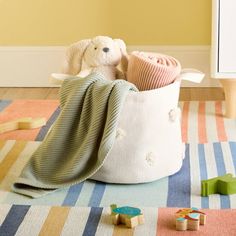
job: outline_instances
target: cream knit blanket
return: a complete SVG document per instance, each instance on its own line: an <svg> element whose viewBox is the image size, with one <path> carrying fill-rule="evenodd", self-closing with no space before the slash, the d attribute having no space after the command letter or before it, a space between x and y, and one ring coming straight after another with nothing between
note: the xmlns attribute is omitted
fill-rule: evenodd
<svg viewBox="0 0 236 236"><path fill-rule="evenodd" d="M13 191L25 195L35 198L46 194L57 189L69 186L84 181L90 177L100 169L113 145L116 135L116 129L119 116L121 110L127 94L132 91L137 91L134 85L124 80L108 81L98 74L93 74L85 78L73 77L64 81L60 93L60 100L61 112L56 122L44 141L32 156L13 186Z"/></svg>

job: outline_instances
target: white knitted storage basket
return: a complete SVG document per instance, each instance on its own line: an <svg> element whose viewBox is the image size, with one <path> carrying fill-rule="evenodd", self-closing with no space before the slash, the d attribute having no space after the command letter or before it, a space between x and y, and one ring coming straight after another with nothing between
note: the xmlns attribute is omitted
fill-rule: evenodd
<svg viewBox="0 0 236 236"><path fill-rule="evenodd" d="M173 174L180 170L184 156L184 147L181 136L180 111L178 107L178 100L179 96L180 82L175 82L167 86L157 89L135 93L131 93L127 96L119 121L116 141L105 162L96 174L92 176L92 179L113 183L139 183L153 181Z"/></svg>
<svg viewBox="0 0 236 236"><path fill-rule="evenodd" d="M112 183L122 183L127 184L149 182L171 175L179 171L183 162L185 151L185 146L182 142L181 131L181 113L178 107L180 84L182 80L188 80L199 84L205 75L201 72L193 69L182 70L178 80L171 84L157 89L128 94L123 107L118 124L116 140L103 165L91 178L95 180ZM63 79L67 78L67 75L53 73L50 79L53 83L60 83Z"/></svg>

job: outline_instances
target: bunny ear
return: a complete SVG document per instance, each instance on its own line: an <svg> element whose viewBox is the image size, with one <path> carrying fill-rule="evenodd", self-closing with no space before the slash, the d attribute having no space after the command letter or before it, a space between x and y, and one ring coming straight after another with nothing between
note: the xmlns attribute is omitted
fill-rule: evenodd
<svg viewBox="0 0 236 236"><path fill-rule="evenodd" d="M128 64L128 54L126 49L126 45L124 41L120 39L114 39L115 42L119 45L122 56L121 61L121 66L122 70L124 73L127 72Z"/></svg>
<svg viewBox="0 0 236 236"><path fill-rule="evenodd" d="M68 74L74 75L78 74L81 69L82 63L82 59L85 51L91 41L91 39L86 39L77 42L73 44L67 49L66 53L66 57L63 68L63 73Z"/></svg>

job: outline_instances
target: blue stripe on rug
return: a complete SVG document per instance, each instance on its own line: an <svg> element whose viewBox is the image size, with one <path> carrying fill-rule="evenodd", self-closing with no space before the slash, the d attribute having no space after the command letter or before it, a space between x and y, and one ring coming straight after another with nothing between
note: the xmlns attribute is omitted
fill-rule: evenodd
<svg viewBox="0 0 236 236"><path fill-rule="evenodd" d="M88 206L91 207L99 207L105 191L106 185L105 183L101 182L96 182L95 186L92 193Z"/></svg>
<svg viewBox="0 0 236 236"><path fill-rule="evenodd" d="M236 174L236 142L229 142L230 148L232 159L234 166L235 172Z"/></svg>
<svg viewBox="0 0 236 236"><path fill-rule="evenodd" d="M46 125L41 128L35 140L38 141L42 141L45 137L51 127L59 115L60 113L60 107L58 107L51 116L49 120L47 121Z"/></svg>
<svg viewBox="0 0 236 236"><path fill-rule="evenodd" d="M90 211L88 219L86 224L85 227L83 234L83 236L91 236L95 235L100 219L102 214L103 208L96 207L92 207Z"/></svg>
<svg viewBox="0 0 236 236"><path fill-rule="evenodd" d="M191 186L190 167L190 159L189 144L186 144L185 157L182 167L180 171L173 175L169 176L168 190L167 207L190 207L190 193L191 189L190 184Z"/></svg>
<svg viewBox="0 0 236 236"><path fill-rule="evenodd" d="M28 211L30 207L29 205L13 205L7 215L4 221L0 227L0 235L3 236L14 236L17 231L24 218Z"/></svg>
<svg viewBox="0 0 236 236"><path fill-rule="evenodd" d="M106 188L101 201L100 206L108 206L115 201L116 205L131 205L130 199L132 199L132 205L149 207L153 207L162 206L166 207L167 202L168 190L168 176L153 182L146 183L134 184L106 184Z"/></svg>
<svg viewBox="0 0 236 236"><path fill-rule="evenodd" d="M0 111L3 111L8 105L12 103L12 101L10 100L0 100Z"/></svg>
<svg viewBox="0 0 236 236"><path fill-rule="evenodd" d="M206 161L205 157L205 153L204 144L198 144L199 163L200 171L200 179L202 180L206 180L208 178L207 173ZM201 208L209 208L209 197L201 197Z"/></svg>
<svg viewBox="0 0 236 236"><path fill-rule="evenodd" d="M217 142L218 143L213 143L214 152L215 158L217 169L218 176L224 175L226 174L226 170L224 161L222 149L221 144ZM220 195L221 208L223 209L226 208L230 208L230 200L228 195Z"/></svg>
<svg viewBox="0 0 236 236"><path fill-rule="evenodd" d="M75 206L76 203L78 199L82 189L84 182L77 184L70 187L69 188L69 189L65 198L62 204L62 206Z"/></svg>

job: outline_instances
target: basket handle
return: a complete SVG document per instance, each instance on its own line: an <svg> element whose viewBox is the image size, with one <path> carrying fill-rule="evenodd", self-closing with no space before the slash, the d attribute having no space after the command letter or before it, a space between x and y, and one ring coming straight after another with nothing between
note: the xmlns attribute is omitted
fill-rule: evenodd
<svg viewBox="0 0 236 236"><path fill-rule="evenodd" d="M184 68L186 69L182 69L180 74L178 78L180 81L183 80L190 81L196 83L200 83L203 79L205 76L206 75L202 72L198 70L190 68Z"/></svg>

